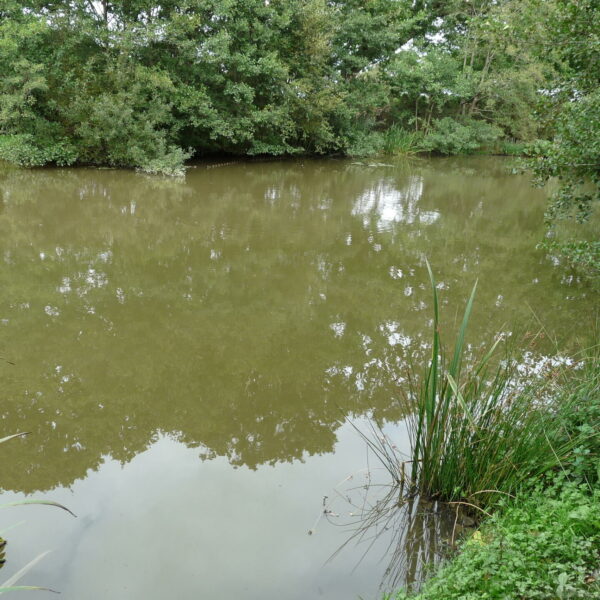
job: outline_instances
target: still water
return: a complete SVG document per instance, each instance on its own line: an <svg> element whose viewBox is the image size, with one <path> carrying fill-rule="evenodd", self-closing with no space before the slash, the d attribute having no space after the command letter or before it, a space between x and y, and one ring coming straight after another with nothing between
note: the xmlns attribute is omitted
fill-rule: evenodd
<svg viewBox="0 0 600 600"><path fill-rule="evenodd" d="M348 537L348 530L318 519L325 495L331 497L340 481L354 473L359 486L368 461L364 442L344 418L360 422L367 415L388 427L400 446L407 444L396 424L405 416L399 388L408 359L418 363L426 352L432 314L425 258L434 266L442 305L443 334L450 338L475 279L480 283L468 341L475 349L499 332L512 335L533 359L586 343L594 324L594 297L575 276L534 247L541 237L545 191L533 189L526 177L509 175L508 162L494 157L386 162L328 160L197 165L179 182L118 170L67 169L26 171L0 166L0 317L1 435L29 430L29 437L0 446L2 502L28 497L62 501L79 517L49 507L33 506L0 510L0 531L12 525L1 582L43 550L53 550L20 582L60 589L65 600L230 598L272 600L378 598L386 561L381 552L350 545L331 561L326 561Z"/></svg>

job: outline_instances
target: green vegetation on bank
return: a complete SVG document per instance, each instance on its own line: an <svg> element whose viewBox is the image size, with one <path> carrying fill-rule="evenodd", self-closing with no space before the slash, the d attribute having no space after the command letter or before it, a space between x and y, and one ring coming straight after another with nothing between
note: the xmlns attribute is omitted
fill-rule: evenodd
<svg viewBox="0 0 600 600"><path fill-rule="evenodd" d="M537 417L544 413L545 440L522 430L536 423L510 423L514 399L506 403L507 426L515 426L524 438L522 444L507 430L509 444L505 444L496 436L501 423L478 432L479 419L469 435L479 437L481 442L471 442L483 453L478 462L482 465L488 458L488 469L511 473L509 478L499 478L493 494L494 501L485 503L486 514L492 513L477 531L462 541L459 553L428 580L418 592L400 591L392 597L396 600L475 600L592 598L598 598L600 589L600 361L596 352L567 367L556 367L542 380L516 395L527 397L538 387L544 391L537 395ZM456 491L466 502L473 499L459 492L465 475L464 462L471 454L465 446L466 459L461 454L459 463L441 458L446 481L456 480ZM470 421L466 404L455 399L457 413L463 411L463 420ZM521 455L529 458L524 461L514 461L514 443L521 447ZM500 457L495 449L490 455L487 438L500 446ZM570 449L559 456L557 448ZM494 398L495 385L489 390ZM549 470L547 460L555 464ZM435 495L437 487L427 492ZM434 479L433 487L441 485Z"/></svg>
<svg viewBox="0 0 600 600"><path fill-rule="evenodd" d="M552 197L547 213L548 235L543 245L547 250L564 258L600 286L600 247L597 216L595 222L593 213L600 200L600 2L596 0L581 0L577 2L560 2L555 18L551 23L551 37L555 44L562 66L559 84L552 92L555 97L564 99L553 118L552 140L535 144L529 150L532 155L530 163L538 180L542 184L553 178L559 182L558 189ZM582 234L579 228L565 227L564 222L582 223L593 221L586 234Z"/></svg>
<svg viewBox="0 0 600 600"><path fill-rule="evenodd" d="M567 397L556 398L549 386L540 382L528 383L518 376L514 360L497 358L495 351L501 342L500 338L479 357L467 357L465 340L476 291L475 285L468 301L452 353L447 353L440 332L438 293L434 276L428 265L433 297L433 326L432 355L426 372L409 387L408 400L416 402L416 412L407 420L411 441L410 486L424 498L445 501L465 502L482 510L492 507L503 495L517 493L527 480L536 479L549 470L562 466L573 454L578 445L587 441L585 432L575 432L564 416L577 412L578 399Z"/></svg>
<svg viewBox="0 0 600 600"><path fill-rule="evenodd" d="M402 591L391 597L397 600L447 600L562 599L570 598L597 599L600 594L598 582L598 555L600 551L600 490L560 478L548 487L540 487L509 502L489 519L472 537L462 543L460 554L430 579L419 593L412 594Z"/></svg>
<svg viewBox="0 0 600 600"><path fill-rule="evenodd" d="M188 156L218 152L242 155L344 154L351 155L401 151L412 134L419 149L444 154L501 151L505 142L525 142L553 135L553 119L540 116L560 111L570 97L548 94L577 68L548 43L565 4L564 0L447 0L343 0L211 0L99 2L80 0L1 0L0 5L0 157L27 166L79 163L135 167L152 172L177 173ZM578 42L586 39L586 31L579 31Z"/></svg>

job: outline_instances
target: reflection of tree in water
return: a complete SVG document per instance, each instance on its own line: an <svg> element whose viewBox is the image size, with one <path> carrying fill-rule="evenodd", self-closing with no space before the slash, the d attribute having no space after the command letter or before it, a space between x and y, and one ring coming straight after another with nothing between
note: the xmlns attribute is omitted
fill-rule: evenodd
<svg viewBox="0 0 600 600"><path fill-rule="evenodd" d="M16 366L2 365L4 427L6 431L29 430L35 434L14 446L4 465L2 483L7 488L34 490L72 483L109 455L125 462L146 448L159 432L171 434L187 444L201 447L204 455L228 456L232 463L250 467L332 450L340 417L372 410L379 420L398 420L403 410L396 402L399 371L405 359L427 348L422 336L428 321L429 296L421 259L425 252L441 274L443 301L460 309L475 276L480 276L480 320L473 322L473 340L482 340L505 321L524 322L529 318L526 300L551 316L545 323L556 330L566 325L551 312L568 293L551 281L552 272L532 250L541 208L530 202L531 191L522 181L492 173L488 178L428 166L367 168L339 161L244 164L190 171L185 182L155 179L124 171L74 169L70 170L0 171L0 286L0 349ZM497 302L499 293L516 295L507 307ZM498 192L519 208L497 205ZM572 285L568 292L573 297L584 293ZM429 223L417 215L439 214ZM537 290L530 283L534 276L541 281ZM543 289L544 307L536 302Z"/></svg>

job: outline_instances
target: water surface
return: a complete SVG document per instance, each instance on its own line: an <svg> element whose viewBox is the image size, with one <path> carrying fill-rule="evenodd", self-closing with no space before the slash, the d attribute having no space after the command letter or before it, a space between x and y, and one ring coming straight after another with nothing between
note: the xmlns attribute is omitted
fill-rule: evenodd
<svg viewBox="0 0 600 600"><path fill-rule="evenodd" d="M181 182L116 170L70 169L24 171L0 166L0 374L2 378L2 435L27 430L31 436L2 446L1 484L6 501L26 495L63 501L79 515L77 519L42 506L1 511L0 528L26 518L27 522L11 532L2 580L44 549L55 549L22 582L52 586L69 599L258 598L262 600L375 598L386 566L379 553L369 553L355 569L364 549L349 548L327 565L326 560L348 533L321 521L314 536L307 535L322 507L322 498L349 474L366 467L365 444L343 420L371 415L381 423L398 423L406 413L401 398L402 375L409 359L418 364L428 347L432 308L424 257L433 265L442 302L444 335L450 338L475 280L480 282L469 338L473 350L490 341L498 331L513 335L534 356L552 354L556 343L565 350L586 342L594 324L593 295L574 275L534 248L542 235L545 192L532 188L527 177L509 175L507 162L493 157L386 162L333 160L196 165Z"/></svg>

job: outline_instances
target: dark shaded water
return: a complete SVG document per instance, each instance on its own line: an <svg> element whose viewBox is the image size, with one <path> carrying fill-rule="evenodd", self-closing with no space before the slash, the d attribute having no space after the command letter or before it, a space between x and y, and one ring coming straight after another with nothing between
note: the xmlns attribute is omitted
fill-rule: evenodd
<svg viewBox="0 0 600 600"><path fill-rule="evenodd" d="M62 590L64 599L245 598L278 599L378 597L378 586L386 564L373 552L353 571L364 550L350 548L326 566L326 558L343 542L348 532L321 523L315 536L307 536L325 496L347 475L365 467L365 444L341 419L372 414L382 422L396 423L404 416L397 383L409 356L418 363L428 346L431 305L424 258L431 262L439 280L445 332L449 338L475 279L480 283L469 338L474 349L501 331L532 341L531 358L554 353L554 340L565 350L586 342L594 323L593 297L577 279L534 248L542 235L543 191L532 189L525 177L509 175L504 159L474 158L398 162L306 161L251 163L189 170L185 181L162 180L124 171L77 169L24 171L0 167L0 340L2 391L2 435L30 430L30 437L3 445L0 481L6 502L26 494L63 501L79 515L77 520L42 506L2 510L0 526L28 520L9 534L8 558L0 582L42 550L56 549L22 580Z"/></svg>

